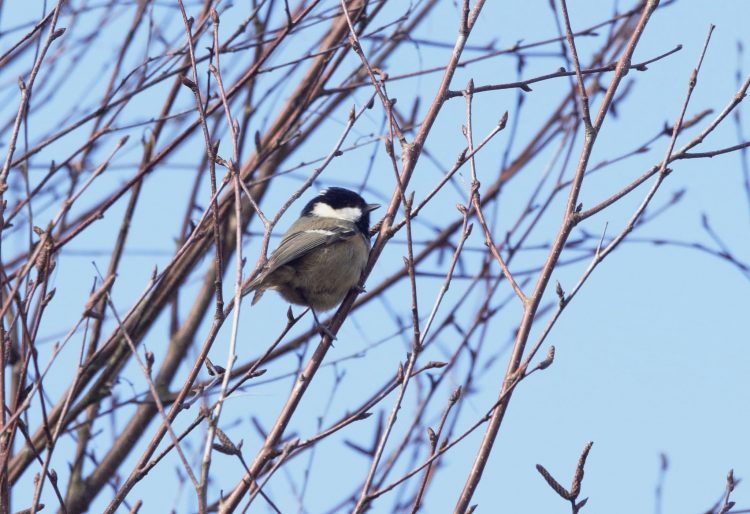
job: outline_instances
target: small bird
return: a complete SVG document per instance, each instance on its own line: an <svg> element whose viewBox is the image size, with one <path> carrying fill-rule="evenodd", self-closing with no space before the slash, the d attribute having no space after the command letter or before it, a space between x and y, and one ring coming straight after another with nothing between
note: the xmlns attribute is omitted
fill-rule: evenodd
<svg viewBox="0 0 750 514"><path fill-rule="evenodd" d="M276 290L286 300L294 304L307 306L311 309L317 325L327 334L333 335L318 322L316 311L327 311L337 306L351 289L357 286L367 262L370 248L369 226L370 212L380 207L380 204L369 204L358 194L345 188L331 187L322 191L304 207L299 218L284 235L278 247L273 252L260 274L243 288L242 295L255 291L252 304L256 304L267 289Z"/></svg>

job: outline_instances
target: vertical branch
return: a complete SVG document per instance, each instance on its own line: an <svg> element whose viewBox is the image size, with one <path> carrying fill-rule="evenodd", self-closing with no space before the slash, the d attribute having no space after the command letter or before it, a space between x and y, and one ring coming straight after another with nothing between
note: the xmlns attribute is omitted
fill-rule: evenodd
<svg viewBox="0 0 750 514"><path fill-rule="evenodd" d="M566 0L561 0L561 5L564 21L566 39L569 45L576 75L581 113L581 117L587 134L593 129L591 119L589 107L589 100L584 80L582 75L580 63L570 22Z"/></svg>
<svg viewBox="0 0 750 514"><path fill-rule="evenodd" d="M478 221L484 232L485 236L485 244L496 261L500 264L503 275L508 281L523 305L527 303L527 297L517 283L506 264L493 240L491 231L482 212L481 201L479 190L481 185L477 177L473 137L472 120L472 105L474 85L473 80L470 79L464 94L466 101L467 120L464 129L464 134L467 140L469 157L471 180L469 204L472 206L477 216ZM508 115L506 110L497 126L501 130L506 126Z"/></svg>
<svg viewBox="0 0 750 514"><path fill-rule="evenodd" d="M452 408L460 398L462 393L462 389L459 385L451 395L449 399L448 404L445 408L439 422L437 431L428 428L428 434L431 450L429 463L424 471L423 477L413 503L411 514L416 514L420 509L428 483L432 477L433 467L435 463L433 459L437 457L438 445L449 414Z"/></svg>
<svg viewBox="0 0 750 514"><path fill-rule="evenodd" d="M235 210L234 215L236 265L233 314L227 359L223 374L219 395L213 410L208 416L208 428L202 461L200 485L199 508L204 512L207 507L206 493L208 485L212 451L215 436L225 399L227 395L232 369L237 358L236 347L239 328L239 317L241 309L242 286L243 280L242 231L242 208L241 195L242 189L237 164L239 160L239 128L237 122L232 117L230 108L226 98L221 72L220 61L220 51L215 54L216 64L210 66L210 70L216 79L218 86L232 140L233 156L232 160L228 163L230 176L233 184ZM214 48L218 49L218 33L220 19L214 8L210 12L214 25Z"/></svg>
<svg viewBox="0 0 750 514"><path fill-rule="evenodd" d="M188 19L182 0L178 0L179 5L187 35L187 44L193 78L192 80L183 76L183 84L189 88L196 97L196 106L199 116L200 124L206 144L207 161L209 166L211 193L212 199L211 204L213 229L212 230L215 248L215 287L216 303L215 318L220 319L223 314L224 307L222 278L223 274L223 261L221 237L221 229L219 217L219 209L217 200L216 173L215 169L216 161L215 157L217 145L213 143L207 126L206 113L199 85L199 80L193 45L193 37L191 29L193 22L192 18ZM216 57L217 61L220 50L215 44Z"/></svg>

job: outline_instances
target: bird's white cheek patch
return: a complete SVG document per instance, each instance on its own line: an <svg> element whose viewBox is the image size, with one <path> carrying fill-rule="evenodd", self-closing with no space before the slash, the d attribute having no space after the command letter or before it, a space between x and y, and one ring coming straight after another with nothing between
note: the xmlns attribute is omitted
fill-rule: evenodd
<svg viewBox="0 0 750 514"><path fill-rule="evenodd" d="M324 203L320 202L315 204L312 214L317 216L326 217L344 220L352 222L356 222L359 221L362 215L362 210L358 207L348 207L336 209Z"/></svg>

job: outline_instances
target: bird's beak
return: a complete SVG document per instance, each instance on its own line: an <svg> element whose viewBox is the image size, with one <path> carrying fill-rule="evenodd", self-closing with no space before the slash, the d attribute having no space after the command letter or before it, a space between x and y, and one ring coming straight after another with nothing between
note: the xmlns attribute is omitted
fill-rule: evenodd
<svg viewBox="0 0 750 514"><path fill-rule="evenodd" d="M375 210L381 207L381 205L379 204L367 204L366 209L367 212L370 212Z"/></svg>

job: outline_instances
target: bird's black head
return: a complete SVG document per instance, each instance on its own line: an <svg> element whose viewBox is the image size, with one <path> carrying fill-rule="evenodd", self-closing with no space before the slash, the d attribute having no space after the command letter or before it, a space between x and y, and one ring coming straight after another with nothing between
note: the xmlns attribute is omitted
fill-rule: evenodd
<svg viewBox="0 0 750 514"><path fill-rule="evenodd" d="M370 212L378 208L379 204L367 204L360 195L348 189L337 187L330 187L321 191L318 196L309 202L302 211L302 216L314 216L327 217L345 220L356 224L360 231L367 236L369 232Z"/></svg>

